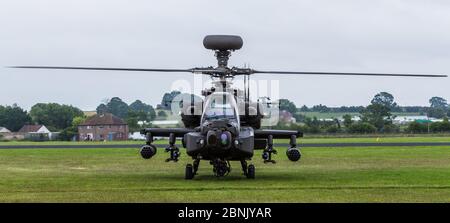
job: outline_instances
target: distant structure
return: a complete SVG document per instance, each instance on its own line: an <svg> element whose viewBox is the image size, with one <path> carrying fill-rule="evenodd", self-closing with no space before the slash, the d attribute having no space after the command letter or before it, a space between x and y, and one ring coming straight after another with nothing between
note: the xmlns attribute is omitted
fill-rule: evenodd
<svg viewBox="0 0 450 223"><path fill-rule="evenodd" d="M42 125L24 125L16 134L20 139L22 135L24 140L25 139L33 141L44 141L53 140L57 135L57 133L52 133L46 126Z"/></svg>
<svg viewBox="0 0 450 223"><path fill-rule="evenodd" d="M22 133L50 133L50 131L43 125L25 125L17 132Z"/></svg>
<svg viewBox="0 0 450 223"><path fill-rule="evenodd" d="M407 124L413 122L425 123L438 122L442 122L443 120L444 119L429 118L431 117L423 116L397 116L393 119L393 123L396 124Z"/></svg>
<svg viewBox="0 0 450 223"><path fill-rule="evenodd" d="M80 141L106 141L123 140L127 140L129 132L128 126L125 121L114 115L110 113L105 113L103 114L98 114L90 117L84 122L78 126L79 138Z"/></svg>
<svg viewBox="0 0 450 223"><path fill-rule="evenodd" d="M0 127L0 139L4 140L8 140L17 139L13 133L8 129L4 127Z"/></svg>
<svg viewBox="0 0 450 223"><path fill-rule="evenodd" d="M296 120L291 113L285 110L281 110L283 111L280 111L279 115L280 121L287 124L290 123L295 123L296 121Z"/></svg>
<svg viewBox="0 0 450 223"><path fill-rule="evenodd" d="M0 127L0 134L3 133L10 133L12 132L8 129L4 127Z"/></svg>

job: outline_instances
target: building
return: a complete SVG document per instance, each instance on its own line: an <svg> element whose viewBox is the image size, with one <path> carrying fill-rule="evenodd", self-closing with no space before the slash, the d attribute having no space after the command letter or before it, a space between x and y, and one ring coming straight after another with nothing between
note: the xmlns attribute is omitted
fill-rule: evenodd
<svg viewBox="0 0 450 223"><path fill-rule="evenodd" d="M438 119L425 116L397 116L393 119L393 123L396 124L407 124L413 122L421 122L425 123L434 122L441 122L444 120L442 119Z"/></svg>
<svg viewBox="0 0 450 223"><path fill-rule="evenodd" d="M291 113L285 110L281 110L283 111L280 111L279 116L280 119L279 120L280 122L288 124L291 123L295 123L296 121L296 120Z"/></svg>
<svg viewBox="0 0 450 223"><path fill-rule="evenodd" d="M44 141L51 140L57 137L57 133L53 133L47 129L47 127L43 125L24 125L17 133L18 136L22 135L24 139L35 141Z"/></svg>
<svg viewBox="0 0 450 223"><path fill-rule="evenodd" d="M43 125L25 125L17 132L22 133L52 133Z"/></svg>
<svg viewBox="0 0 450 223"><path fill-rule="evenodd" d="M109 113L103 114L98 114L91 117L87 118L87 120L78 126L79 138L80 141L104 141L123 140L127 140L129 132L127 123L121 119Z"/></svg>
<svg viewBox="0 0 450 223"><path fill-rule="evenodd" d="M0 127L0 134L3 133L11 133L11 131L4 127Z"/></svg>

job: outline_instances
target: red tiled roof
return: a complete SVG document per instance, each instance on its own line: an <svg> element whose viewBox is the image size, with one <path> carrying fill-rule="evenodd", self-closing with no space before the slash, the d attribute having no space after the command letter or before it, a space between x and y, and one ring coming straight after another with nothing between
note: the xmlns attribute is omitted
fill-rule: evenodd
<svg viewBox="0 0 450 223"><path fill-rule="evenodd" d="M79 125L82 126L87 126L106 125L126 125L126 122L125 122L121 119L120 118L109 113L104 113L106 114L99 114L89 117L86 121Z"/></svg>
<svg viewBox="0 0 450 223"><path fill-rule="evenodd" d="M26 133L32 132L36 132L44 125L25 125L17 132Z"/></svg>

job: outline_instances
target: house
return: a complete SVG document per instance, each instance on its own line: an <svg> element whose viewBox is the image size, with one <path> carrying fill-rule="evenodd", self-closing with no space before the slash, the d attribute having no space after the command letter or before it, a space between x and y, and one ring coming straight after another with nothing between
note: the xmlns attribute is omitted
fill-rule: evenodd
<svg viewBox="0 0 450 223"><path fill-rule="evenodd" d="M279 120L284 123L288 124L289 123L295 123L296 121L296 120L291 113L285 110L281 110L283 111L280 111L279 116L280 119Z"/></svg>
<svg viewBox="0 0 450 223"><path fill-rule="evenodd" d="M25 125L17 132L22 133L52 133L43 125Z"/></svg>
<svg viewBox="0 0 450 223"><path fill-rule="evenodd" d="M0 139L3 140L16 140L21 138L17 138L14 133L13 133L8 129L4 127L0 127Z"/></svg>
<svg viewBox="0 0 450 223"><path fill-rule="evenodd" d="M24 125L17 133L17 135L21 135L26 139L34 141L45 141L53 139L55 134L48 130L46 126L42 125Z"/></svg>
<svg viewBox="0 0 450 223"><path fill-rule="evenodd" d="M117 140L127 140L128 138L129 131L127 123L118 117L112 114L108 113L98 114L90 117L84 122L78 126L79 138L80 141L102 141L106 140L110 141Z"/></svg>
<svg viewBox="0 0 450 223"><path fill-rule="evenodd" d="M4 127L0 127L0 134L3 133L11 133L11 131Z"/></svg>

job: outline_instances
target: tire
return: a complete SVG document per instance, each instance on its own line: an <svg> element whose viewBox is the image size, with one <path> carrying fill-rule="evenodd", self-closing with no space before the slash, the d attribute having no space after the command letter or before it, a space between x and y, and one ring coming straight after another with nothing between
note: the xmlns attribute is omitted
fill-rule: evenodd
<svg viewBox="0 0 450 223"><path fill-rule="evenodd" d="M187 164L185 170L185 179L188 180L193 179L194 177L193 166L191 164Z"/></svg>
<svg viewBox="0 0 450 223"><path fill-rule="evenodd" d="M255 177L255 166L252 164L251 163L248 167L247 172L247 178L250 179L254 179Z"/></svg>

